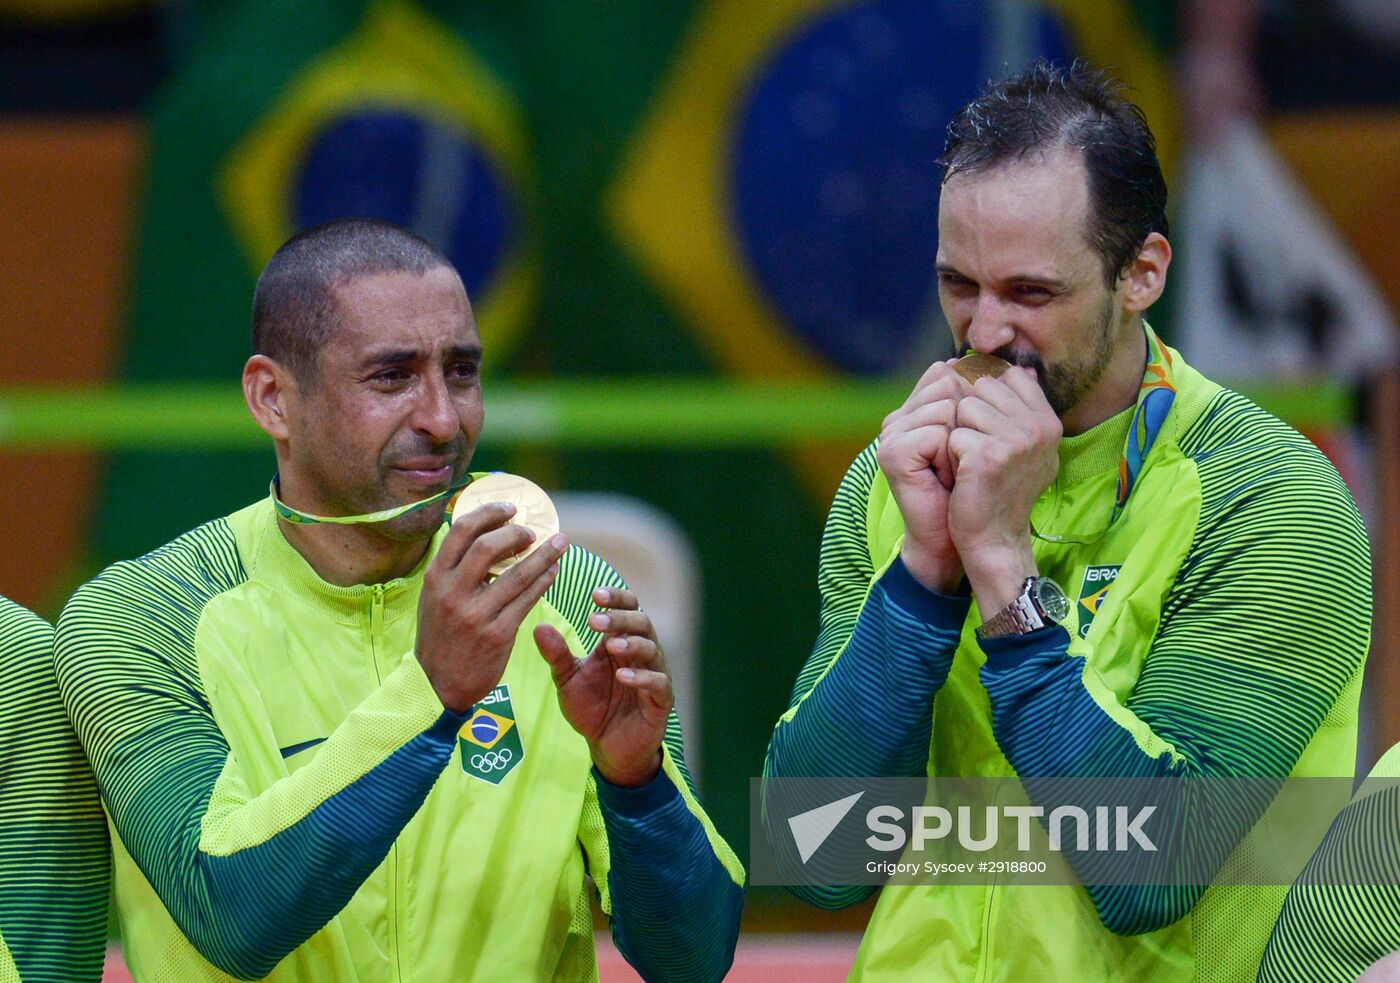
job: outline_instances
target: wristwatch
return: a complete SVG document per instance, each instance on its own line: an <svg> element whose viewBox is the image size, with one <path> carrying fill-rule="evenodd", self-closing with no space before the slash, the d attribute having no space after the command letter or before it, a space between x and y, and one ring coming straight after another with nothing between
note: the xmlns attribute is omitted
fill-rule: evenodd
<svg viewBox="0 0 1400 983"><path fill-rule="evenodd" d="M1068 615L1068 601L1064 592L1055 581L1048 577L1035 576L1025 579L1018 597L977 629L978 638L985 639L1028 633L1052 624L1061 624Z"/></svg>

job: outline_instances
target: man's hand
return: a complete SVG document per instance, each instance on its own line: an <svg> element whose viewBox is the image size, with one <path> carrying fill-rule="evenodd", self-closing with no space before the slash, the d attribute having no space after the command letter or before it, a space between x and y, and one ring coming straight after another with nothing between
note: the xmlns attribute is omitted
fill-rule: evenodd
<svg viewBox="0 0 1400 983"><path fill-rule="evenodd" d="M536 627L534 637L539 650L550 665L564 717L588 741L593 761L600 774L613 785L637 787L653 779L661 766L661 744L674 700L670 677L649 616L640 610L634 593L614 588L597 588L593 593L594 602L603 610L590 616L589 625L604 636L586 659L575 659L562 635L548 624Z"/></svg>
<svg viewBox="0 0 1400 983"><path fill-rule="evenodd" d="M1058 470L1058 447L1063 427L1031 373L1015 366L998 379L981 378L956 406L956 424L947 441L957 482L949 498L948 527L984 619L993 616L1015 598L1024 579L1037 573L1030 538L1030 515L1033 504L1055 478Z"/></svg>
<svg viewBox="0 0 1400 983"><path fill-rule="evenodd" d="M516 508L506 503L489 503L456 520L426 572L419 603L416 655L445 708L461 715L498 685L512 650L517 630L532 607L540 600L558 573L557 561L567 547L567 539L558 534L492 581L487 571L493 565L528 548L535 534L521 525L507 525Z"/></svg>
<svg viewBox="0 0 1400 983"><path fill-rule="evenodd" d="M905 523L906 537L901 556L911 575L929 589L952 594L961 582L964 568L948 528L949 495L954 485L954 467L949 451L949 436L955 425L957 403L971 389L951 366L956 359L934 363L924 374L905 403L884 419L877 456Z"/></svg>

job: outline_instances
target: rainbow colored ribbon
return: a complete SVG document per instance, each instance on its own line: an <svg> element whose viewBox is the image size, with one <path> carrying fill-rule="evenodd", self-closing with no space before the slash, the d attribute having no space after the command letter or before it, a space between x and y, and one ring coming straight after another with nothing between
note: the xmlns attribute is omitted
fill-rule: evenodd
<svg viewBox="0 0 1400 983"><path fill-rule="evenodd" d="M1177 394L1174 382L1171 356L1150 327L1144 324L1148 349L1148 359L1140 392L1120 464L1115 504L1110 521L1110 526L1119 517L1125 507L1146 460L1167 419Z"/></svg>

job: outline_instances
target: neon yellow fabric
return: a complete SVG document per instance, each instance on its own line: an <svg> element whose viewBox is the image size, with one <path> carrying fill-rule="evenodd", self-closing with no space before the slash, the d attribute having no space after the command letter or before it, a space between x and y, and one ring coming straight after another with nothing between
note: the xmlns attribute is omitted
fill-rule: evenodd
<svg viewBox="0 0 1400 983"><path fill-rule="evenodd" d="M1379 759L1350 802L1337 817L1310 862L1290 889L1260 966L1259 983L1351 983L1374 964L1400 949L1400 848L1400 783L1400 745L1395 745Z"/></svg>
<svg viewBox="0 0 1400 983"><path fill-rule="evenodd" d="M3 939L0 937L0 983L22 983L21 979L10 952Z"/></svg>
<svg viewBox="0 0 1400 983"><path fill-rule="evenodd" d="M93 983L100 979L105 949L110 877L110 853L95 781L61 701L53 668L54 630L46 621L0 596L0 785L0 963L0 981L23 979L28 983Z"/></svg>
<svg viewBox="0 0 1400 983"><path fill-rule="evenodd" d="M1070 659L1083 659L1079 695L1095 717L1092 731L1067 730L1067 718L1042 713L1036 734L1002 734L1002 740L1047 748L1051 774L1152 774L1349 775L1353 768L1359 688L1369 632L1369 567L1364 528L1336 471L1303 438L1240 397L1202 378L1173 351L1179 395L1122 515L1110 527L1118 462L1132 410L1062 443L1059 476L1032 510L1037 568L1067 589L1073 609L1067 624ZM1252 980L1287 887L1209 887L1188 911L1140 934L1114 935L1084 887L994 885L984 886L902 886L884 888L863 941L852 979L1017 981L1031 979ZM779 728L801 726L804 705L850 641L870 587L899 554L905 529L888 487L869 448L849 473L829 520L822 554L823 630ZM1016 772L994 732L985 654L973 635L979 622L974 605L933 706L928 775L1015 776ZM1275 839L1299 842L1290 817L1270 808L1226 859L1224 869L1244 879L1259 867ZM1180 900L1148 888L1130 900L1156 918ZM1295 590L1312 597L1336 616L1300 618ZM843 736L801 732L794 746L818 748ZM1108 594L1099 597L1090 570L1114 571ZM828 903L852 903L859 894L832 889ZM1095 770L1127 763L1129 770Z"/></svg>
<svg viewBox="0 0 1400 983"><path fill-rule="evenodd" d="M344 807L368 783L390 787L443 725L443 710L413 654L418 596L428 558L408 577L385 584L338 589L322 581L282 535L269 500L263 501L179 539L166 551L114 568L76 594L60 623L59 678L101 783L116 837L116 895L128 965L140 981L224 981L264 971L228 925L209 923L209 893L225 883L246 884L251 893L304 882L306 865L321 861L334 878L336 859L305 856L319 840L305 833L317 824L370 831L382 824L374 796ZM497 785L468 774L454 722L451 756L380 862L322 927L278 962L265 978L284 981L595 980L596 975L585 873L606 891L608 855L586 743L561 716L550 671L530 638L536 624L552 623L580 654L583 644L559 605L581 610L605 563L576 548L561 563L560 581L524 622L502 679L524 754ZM695 801L667 746L665 770L742 884L742 871ZM208 796L202 806L177 779L188 769ZM203 746L167 756L167 746L201 732ZM158 830L191 828L197 840L171 844ZM212 964L190 940L196 934L224 968ZM168 639L149 625L174 625ZM280 926L252 926L274 938ZM258 909L264 898L249 896L246 908ZM219 879L228 870L245 879Z"/></svg>

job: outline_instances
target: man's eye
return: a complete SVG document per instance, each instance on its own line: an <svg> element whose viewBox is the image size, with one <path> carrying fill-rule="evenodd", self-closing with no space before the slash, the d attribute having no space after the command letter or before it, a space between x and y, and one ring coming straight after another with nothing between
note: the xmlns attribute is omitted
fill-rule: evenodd
<svg viewBox="0 0 1400 983"><path fill-rule="evenodd" d="M942 286L946 289L958 292L964 292L974 287L971 281L964 277L953 274L940 274L939 279Z"/></svg>
<svg viewBox="0 0 1400 983"><path fill-rule="evenodd" d="M448 377L453 380L466 381L476 378L478 371L477 366L473 363L465 362L451 364L448 369Z"/></svg>
<svg viewBox="0 0 1400 983"><path fill-rule="evenodd" d="M397 385L402 383L408 379L408 373L401 369L388 369L376 374L372 379L377 383L383 385Z"/></svg>
<svg viewBox="0 0 1400 983"><path fill-rule="evenodd" d="M1044 303L1053 298L1054 294L1049 288L1040 285L1024 284L1016 287L1015 292L1018 299L1024 302L1035 303Z"/></svg>

